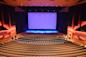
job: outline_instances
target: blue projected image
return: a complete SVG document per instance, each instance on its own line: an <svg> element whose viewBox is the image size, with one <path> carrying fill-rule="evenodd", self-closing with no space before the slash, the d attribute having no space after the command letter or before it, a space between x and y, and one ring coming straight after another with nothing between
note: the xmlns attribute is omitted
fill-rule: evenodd
<svg viewBox="0 0 86 57"><path fill-rule="evenodd" d="M57 20L57 13L55 12L28 12L28 30L26 32L39 33L57 33L58 31L56 29L57 24L56 26Z"/></svg>
<svg viewBox="0 0 86 57"><path fill-rule="evenodd" d="M26 33L58 33L58 31L56 30L27 30Z"/></svg>
<svg viewBox="0 0 86 57"><path fill-rule="evenodd" d="M29 12L28 15L28 29L56 29L56 25L57 17L57 13L55 12Z"/></svg>

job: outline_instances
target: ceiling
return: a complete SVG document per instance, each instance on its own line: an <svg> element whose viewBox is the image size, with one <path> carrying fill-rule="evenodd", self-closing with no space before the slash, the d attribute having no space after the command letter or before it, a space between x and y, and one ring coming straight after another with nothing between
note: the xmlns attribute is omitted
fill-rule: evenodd
<svg viewBox="0 0 86 57"><path fill-rule="evenodd" d="M13 6L54 6L59 7L57 6L63 7L67 7L74 6L80 4L86 3L86 0L0 0L0 3L3 4Z"/></svg>

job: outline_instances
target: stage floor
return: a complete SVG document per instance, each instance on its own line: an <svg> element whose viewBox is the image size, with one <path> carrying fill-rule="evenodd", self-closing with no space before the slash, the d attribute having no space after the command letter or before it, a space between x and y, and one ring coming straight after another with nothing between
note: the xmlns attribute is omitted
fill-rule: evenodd
<svg viewBox="0 0 86 57"><path fill-rule="evenodd" d="M39 34L43 33L41 34L45 33L47 34L48 33L59 33L59 31L55 30L27 30L24 32L29 33L41 33Z"/></svg>
<svg viewBox="0 0 86 57"><path fill-rule="evenodd" d="M42 34L38 33L40 34L35 33L37 34L23 32L23 33L18 34L20 35L27 38L60 38L65 39L63 38L67 35L66 34L60 33L52 33ZM21 38L21 37L20 36L20 38Z"/></svg>

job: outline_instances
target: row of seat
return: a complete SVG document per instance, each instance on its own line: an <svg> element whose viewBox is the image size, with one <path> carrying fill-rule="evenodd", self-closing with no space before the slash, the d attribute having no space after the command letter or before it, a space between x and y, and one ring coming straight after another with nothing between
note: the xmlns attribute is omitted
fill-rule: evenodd
<svg viewBox="0 0 86 57"><path fill-rule="evenodd" d="M35 40L31 42L34 43L34 42L36 43L34 44L32 44L28 43L30 44L24 43L20 43L23 42L19 39L19 40L14 41L6 44L0 47L0 54L4 56L13 57L76 57L81 56L82 57L86 57L85 53L86 55L86 49L84 49L84 48L73 44L69 42L62 43L57 41L57 44L50 44L52 43L51 40L49 45L39 45L37 44L40 42L36 42L35 41ZM42 41L41 39L40 44L42 44L41 40ZM46 44L49 42L45 42L45 44ZM62 42L64 41L62 40L61 40ZM18 42L19 41L20 41L22 42ZM23 39L22 37L21 39Z"/></svg>

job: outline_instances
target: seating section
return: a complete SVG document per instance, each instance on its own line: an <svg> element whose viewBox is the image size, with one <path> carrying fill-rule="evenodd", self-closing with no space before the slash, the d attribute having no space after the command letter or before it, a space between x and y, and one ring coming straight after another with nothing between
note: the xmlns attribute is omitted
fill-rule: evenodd
<svg viewBox="0 0 86 57"><path fill-rule="evenodd" d="M12 42L6 43L8 44L2 45L0 47L0 56L15 57L76 57L81 56L82 57L86 57L86 49L84 49L84 48L73 44L62 39L55 38L49 39L51 38L28 38L24 37L26 38L22 38L18 40Z"/></svg>

